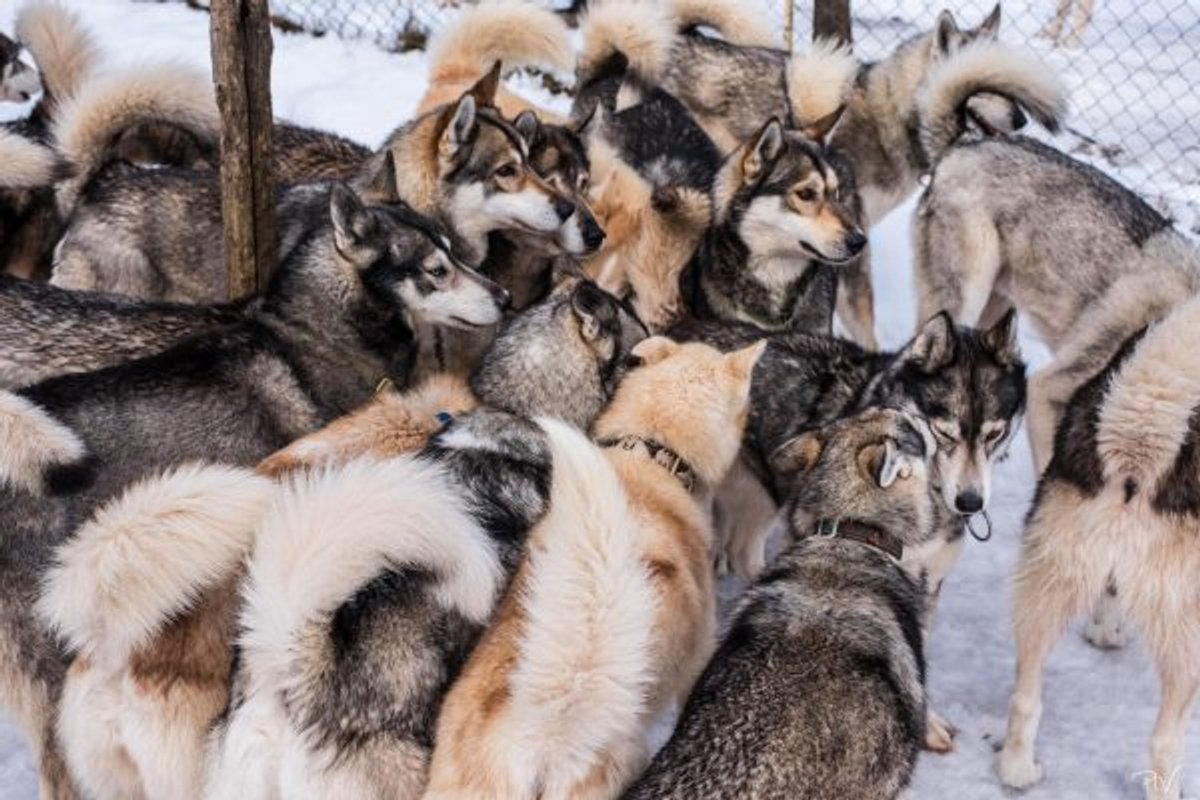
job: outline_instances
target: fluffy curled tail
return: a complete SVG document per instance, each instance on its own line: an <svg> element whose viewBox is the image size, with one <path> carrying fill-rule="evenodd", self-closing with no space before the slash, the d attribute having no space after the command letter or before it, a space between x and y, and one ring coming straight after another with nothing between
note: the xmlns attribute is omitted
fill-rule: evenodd
<svg viewBox="0 0 1200 800"><path fill-rule="evenodd" d="M709 27L717 31L726 41L738 45L777 48L782 45L781 37L761 21L770 17L763 13L766 9L754 7L755 3L745 0L670 0L666 4L674 16L676 29L684 34L701 27Z"/></svg>
<svg viewBox="0 0 1200 800"><path fill-rule="evenodd" d="M1200 298L1193 298L1151 327L1113 379L1102 407L1097 432L1097 446L1103 462L1106 478L1111 481L1131 479L1141 486L1151 487L1165 473L1173 467L1195 421L1196 411L1200 406L1200 351L1193 344L1196 329L1200 331Z"/></svg>
<svg viewBox="0 0 1200 800"><path fill-rule="evenodd" d="M795 126L802 128L832 114L845 103L847 95L858 71L858 63L848 48L830 40L817 40L806 51L790 58L788 63L787 86L789 104Z"/></svg>
<svg viewBox="0 0 1200 800"><path fill-rule="evenodd" d="M1016 49L991 41L980 40L966 46L934 67L917 99L921 125L921 140L929 160L934 163L964 133L964 107L973 94L986 93L1001 96L1020 106L1040 124L1052 132L1058 131L1066 112L1065 90L1055 72L1029 51Z"/></svg>
<svg viewBox="0 0 1200 800"><path fill-rule="evenodd" d="M58 629L75 650L106 663L122 663L134 652L153 641L166 625L188 610L207 591L228 580L251 549L256 524L267 506L275 484L248 470L224 466L195 464L178 467L163 475L139 482L98 510L58 552L56 563L47 573L38 609L43 619Z"/></svg>
<svg viewBox="0 0 1200 800"><path fill-rule="evenodd" d="M93 75L101 59L99 48L92 35L77 15L55 0L34 0L24 5L17 13L14 29L18 39L31 53L37 65L44 88L51 102L60 102L73 95L87 79Z"/></svg>
<svg viewBox="0 0 1200 800"><path fill-rule="evenodd" d="M330 623L336 610L372 581L397 566L412 566L437 576L436 596L444 604L480 625L489 618L503 582L503 572L493 543L463 506L459 493L440 467L420 459L360 460L343 466L300 475L282 489L259 530L247 580L241 641L251 691L281 692L294 716L310 719L309 700L316 695L317 681L331 669Z"/></svg>
<svg viewBox="0 0 1200 800"><path fill-rule="evenodd" d="M507 68L534 67L547 68L568 73L574 68L574 57L568 29L560 17L551 11L528 0L500 0L478 5L463 13L435 39L430 48L431 83L475 80L488 72L498 60Z"/></svg>
<svg viewBox="0 0 1200 800"><path fill-rule="evenodd" d="M52 133L60 150L72 167L72 176L57 185L57 204L64 217L74 207L81 192L102 168L114 158L113 149L127 131L142 131L147 138L144 149L169 151L175 138L164 138L161 144L154 139L168 131L187 135L199 149L215 152L218 146L220 122L211 80L203 71L179 64L154 64L107 73L86 82L76 93L62 102Z"/></svg>
<svg viewBox="0 0 1200 800"><path fill-rule="evenodd" d="M523 604L527 617L519 659L512 676L513 706L540 740L553 743L554 772L561 775L577 766L583 772L606 746L637 738L646 695L654 675L650 663L651 627L659 603L636 543L636 525L615 471L602 454L582 433L559 421L544 419L538 421L546 432L554 463L549 513L540 524L547 532L544 544L529 555L529 580Z"/></svg>
<svg viewBox="0 0 1200 800"><path fill-rule="evenodd" d="M0 189L29 190L49 186L62 176L61 163L51 148L13 132L0 129Z"/></svg>
<svg viewBox="0 0 1200 800"><path fill-rule="evenodd" d="M583 43L578 57L576 81L577 91L581 91L613 71L614 63L620 62L621 71L631 71L644 80L654 83L665 71L678 31L678 21L665 3L648 3L637 0L609 0L590 7L581 25Z"/></svg>
<svg viewBox="0 0 1200 800"><path fill-rule="evenodd" d="M88 454L84 443L73 431L51 416L44 410L20 395L0 390L0 487L7 486L39 495L44 493L56 483L56 473L62 473L84 462Z"/></svg>

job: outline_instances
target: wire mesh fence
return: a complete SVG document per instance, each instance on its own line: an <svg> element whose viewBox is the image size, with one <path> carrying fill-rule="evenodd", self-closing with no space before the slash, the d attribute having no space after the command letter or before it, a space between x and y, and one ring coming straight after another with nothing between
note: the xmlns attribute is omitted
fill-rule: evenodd
<svg viewBox="0 0 1200 800"><path fill-rule="evenodd" d="M1057 145L1102 166L1159 203L1166 211L1188 216L1185 225L1200 227L1200 50L1200 3L1195 0L1037 0L1004 3L1001 40L1031 47L1064 79L1072 102L1067 134ZM369 40L387 49L406 50L421 46L471 0L271 0L272 14L280 28ZM899 42L930 29L943 5L951 7L961 27L977 25L991 10L996 0L850 0L856 54L863 60L883 59ZM812 0L762 0L783 32L786 4L794 1L795 37L798 47L811 36ZM583 5L573 0L545 0L547 5L560 9Z"/></svg>

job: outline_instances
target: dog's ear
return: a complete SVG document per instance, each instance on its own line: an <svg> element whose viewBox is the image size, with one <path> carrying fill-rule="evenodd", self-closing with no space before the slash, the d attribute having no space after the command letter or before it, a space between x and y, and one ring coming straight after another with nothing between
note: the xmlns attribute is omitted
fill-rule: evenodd
<svg viewBox="0 0 1200 800"><path fill-rule="evenodd" d="M904 363L911 364L928 374L936 372L950 364L955 356L955 330L953 322L946 312L942 311L926 322L902 352L901 359Z"/></svg>
<svg viewBox="0 0 1200 800"><path fill-rule="evenodd" d="M1001 6L998 1L994 8L978 27L972 32L974 37L983 38L994 41L998 36L1001 20Z"/></svg>
<svg viewBox="0 0 1200 800"><path fill-rule="evenodd" d="M528 146L532 146L537 137L541 127L541 123L536 113L531 110L522 111L514 120L513 124Z"/></svg>
<svg viewBox="0 0 1200 800"><path fill-rule="evenodd" d="M742 157L742 182L747 185L756 183L768 172L784 150L784 134L782 125L778 119L773 117L762 127Z"/></svg>
<svg viewBox="0 0 1200 800"><path fill-rule="evenodd" d="M730 373L736 380L749 382L755 366L765 350L768 342L765 338L755 343L726 355L725 360Z"/></svg>
<svg viewBox="0 0 1200 800"><path fill-rule="evenodd" d="M874 443L861 448L856 459L860 469L866 478L875 482L880 488L887 489L899 478L908 478L912 473L912 458L901 451L895 440L889 437L882 442Z"/></svg>
<svg viewBox="0 0 1200 800"><path fill-rule="evenodd" d="M772 472L786 479L782 482L785 486L797 477L805 475L815 467L826 445L818 431L807 431L787 441L773 452L769 458L769 465Z"/></svg>
<svg viewBox="0 0 1200 800"><path fill-rule="evenodd" d="M994 326L982 332L981 339L983 346L1001 366L1010 367L1018 363L1020 359L1020 351L1017 339L1017 317L1015 309L1011 309Z"/></svg>
<svg viewBox="0 0 1200 800"><path fill-rule="evenodd" d="M680 346L677 342L664 336L652 336L641 341L632 349L631 354L641 365L648 365L660 362L677 352Z"/></svg>
<svg viewBox="0 0 1200 800"><path fill-rule="evenodd" d="M933 39L933 54L935 58L951 54L957 47L961 40L962 35L952 12L948 9L943 9L939 14L935 24Z"/></svg>
<svg viewBox="0 0 1200 800"><path fill-rule="evenodd" d="M571 293L571 308L580 323L580 331L586 340L593 342L601 338L606 330L612 330L617 322L618 310L613 298L591 281L585 280L579 282Z"/></svg>
<svg viewBox="0 0 1200 800"><path fill-rule="evenodd" d="M847 106L844 102L833 112L811 123L800 128L800 132L808 138L817 142L823 147L827 146L829 140L844 115Z"/></svg>
<svg viewBox="0 0 1200 800"><path fill-rule="evenodd" d="M368 248L368 241L373 228L370 213L358 195L343 182L333 184L330 194L330 215L333 228L335 249L344 257L356 263L360 261L364 250Z"/></svg>
<svg viewBox="0 0 1200 800"><path fill-rule="evenodd" d="M497 92L500 85L502 62L497 59L489 71L483 76L468 90L467 94L473 97L478 106L490 106L494 105Z"/></svg>
<svg viewBox="0 0 1200 800"><path fill-rule="evenodd" d="M478 125L477 113L478 109L478 101L471 92L462 96L451 112L439 141L439 155L444 161L453 162L474 139Z"/></svg>
<svg viewBox="0 0 1200 800"><path fill-rule="evenodd" d="M360 195L366 203L394 203L399 201L399 196L394 155L391 149L387 149L384 153L381 164L366 180L360 190Z"/></svg>

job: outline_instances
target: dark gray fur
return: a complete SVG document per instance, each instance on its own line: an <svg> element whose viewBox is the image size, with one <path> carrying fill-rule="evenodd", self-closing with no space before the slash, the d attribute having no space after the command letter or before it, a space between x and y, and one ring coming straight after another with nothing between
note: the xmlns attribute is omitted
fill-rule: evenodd
<svg viewBox="0 0 1200 800"><path fill-rule="evenodd" d="M901 454L923 464L928 458L921 435L898 414L895 426L847 419L825 429L818 462L806 468L787 506L795 543L746 591L724 640L688 699L673 736L626 797L631 800L751 797L761 800L854 798L860 800L894 798L908 782L923 738L925 721L924 660L921 621L924 605L923 586L883 551L857 541L811 536L812 520L853 520L881 528L907 545L921 543L931 536L932 499L922 473L884 487L863 472L861 453L887 435Z"/></svg>

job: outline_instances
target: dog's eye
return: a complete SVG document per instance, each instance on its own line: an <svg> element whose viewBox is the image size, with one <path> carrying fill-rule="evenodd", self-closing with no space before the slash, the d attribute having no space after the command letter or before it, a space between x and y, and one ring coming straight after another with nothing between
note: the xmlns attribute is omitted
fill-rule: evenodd
<svg viewBox="0 0 1200 800"><path fill-rule="evenodd" d="M814 202L817 198L817 193L815 189L810 188L806 188L797 192L798 199L803 202Z"/></svg>
<svg viewBox="0 0 1200 800"><path fill-rule="evenodd" d="M444 265L439 264L428 270L428 274L433 278L438 280L443 279L449 275L449 269Z"/></svg>
<svg viewBox="0 0 1200 800"><path fill-rule="evenodd" d="M933 428L935 435L944 442L953 443L957 441L957 434L949 430L949 429L934 425Z"/></svg>
<svg viewBox="0 0 1200 800"><path fill-rule="evenodd" d="M506 179L516 178L518 171L518 166L514 163L510 162L501 166L495 170L494 174L497 178Z"/></svg>
<svg viewBox="0 0 1200 800"><path fill-rule="evenodd" d="M578 191L582 193L586 192L588 188L589 184L589 179L587 175L581 175L578 180Z"/></svg>
<svg viewBox="0 0 1200 800"><path fill-rule="evenodd" d="M993 430L987 434L986 439L987 443L994 444L1002 438L1006 430L1002 427Z"/></svg>

